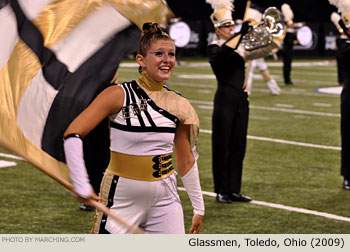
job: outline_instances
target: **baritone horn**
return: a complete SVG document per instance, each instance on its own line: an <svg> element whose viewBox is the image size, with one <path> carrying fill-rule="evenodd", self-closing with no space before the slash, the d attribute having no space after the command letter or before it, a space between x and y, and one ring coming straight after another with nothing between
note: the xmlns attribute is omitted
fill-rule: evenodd
<svg viewBox="0 0 350 252"><path fill-rule="evenodd" d="M281 36L284 32L286 26L280 11L275 7L270 7L265 10L263 14L262 21L257 24L258 25L253 26L249 32L243 36L241 44L245 50L250 51L258 49L267 46L272 43L273 38Z"/></svg>

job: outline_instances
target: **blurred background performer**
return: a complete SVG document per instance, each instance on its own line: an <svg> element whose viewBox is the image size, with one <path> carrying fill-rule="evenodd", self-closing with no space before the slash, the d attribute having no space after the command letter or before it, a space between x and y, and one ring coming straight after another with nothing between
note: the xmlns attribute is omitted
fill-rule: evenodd
<svg viewBox="0 0 350 252"><path fill-rule="evenodd" d="M280 47L273 41L266 46L256 50L248 51L242 47L241 42L243 37L251 28L248 22L243 22L241 30L234 34L234 22L232 19L233 1L213 1L207 0L211 5L214 11L211 17L218 40L212 42L208 47L209 62L216 77L218 85L214 100L214 107L212 119L212 164L215 192L217 193L216 202L221 203L232 203L233 201L248 202L252 199L241 194L241 188L243 161L245 155L248 123L249 109L248 96L244 86L245 72L245 60L264 57L270 53L272 49Z"/></svg>
<svg viewBox="0 0 350 252"><path fill-rule="evenodd" d="M173 14L164 1L160 0L96 0L86 1L64 0L46 0L36 1L14 0L9 2L1 0L1 31L8 35L0 37L0 43L2 50L0 56L0 84L4 91L0 100L0 108L10 108L6 111L1 110L0 135L0 144L23 157L38 168L64 185L69 184L63 149L63 133L69 124L113 79L121 61L130 51L136 48L142 24L147 21L155 21L165 25ZM101 180L109 161L109 133L108 120L104 121L84 139L84 156L93 189L98 193ZM81 210L89 210L84 205Z"/></svg>
<svg viewBox="0 0 350 252"><path fill-rule="evenodd" d="M248 95L251 95L251 91L254 77L254 71L256 67L257 67L263 79L270 91L272 95L279 95L281 94L281 90L277 83L272 77L270 74L268 67L264 59L265 58L260 58L253 60L249 61L247 69L246 78L246 86L248 93ZM251 25L255 25L259 23L262 19L263 14L261 13L265 10L262 10L259 6L254 3L251 3L250 6L247 11L246 18L250 23Z"/></svg>
<svg viewBox="0 0 350 252"><path fill-rule="evenodd" d="M294 14L292 10L289 5L285 3L281 6L281 10L284 16L287 27L287 30L285 38L284 37L283 47L281 51L281 55L283 60L283 73L284 81L285 85L294 85L294 84L291 79L292 64L293 52L293 47L297 40L295 31L293 23Z"/></svg>
<svg viewBox="0 0 350 252"><path fill-rule="evenodd" d="M334 12L331 15L331 20L337 29L338 33L336 40L337 51L336 56L337 68L338 84L343 86L344 82L344 77L346 69L346 67L344 63L343 55L340 49L341 47L342 49L348 38L344 33L344 31L341 27L339 23L340 19L341 21L341 17L338 13Z"/></svg>
<svg viewBox="0 0 350 252"><path fill-rule="evenodd" d="M341 174L343 177L343 181L342 186L344 190L350 190L350 72L345 70L345 78L343 87L341 95L341 148L342 146L341 155ZM344 42L339 49L343 56L344 64L346 68L350 66L350 37L349 39L350 31L350 0L329 0L330 3L338 7L338 11L342 14L342 19L338 21L345 33L349 37L345 44Z"/></svg>

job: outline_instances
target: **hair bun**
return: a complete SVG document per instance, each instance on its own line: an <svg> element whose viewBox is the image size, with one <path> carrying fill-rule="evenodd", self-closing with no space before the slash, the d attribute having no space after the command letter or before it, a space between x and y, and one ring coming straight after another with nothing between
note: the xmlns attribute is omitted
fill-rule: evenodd
<svg viewBox="0 0 350 252"><path fill-rule="evenodd" d="M161 35L162 31L162 30L159 24L155 22L146 22L148 23L144 23L142 28L143 32L143 34L150 33L160 33Z"/></svg>

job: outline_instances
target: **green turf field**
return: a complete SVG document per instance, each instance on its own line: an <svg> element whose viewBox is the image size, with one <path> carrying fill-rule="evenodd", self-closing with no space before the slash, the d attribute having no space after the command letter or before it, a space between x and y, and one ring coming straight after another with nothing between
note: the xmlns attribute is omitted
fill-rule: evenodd
<svg viewBox="0 0 350 252"><path fill-rule="evenodd" d="M235 203L228 205L217 204L210 194L205 196L206 213L201 233L242 233L253 234L258 233L275 234L294 233L298 234L311 233L329 234L350 233L350 192L341 189L342 178L340 174L340 99L338 95L315 92L315 88L338 87L335 61L320 61L294 60L297 65L293 67L292 78L296 86L283 86L281 63L268 67L282 89L282 96L271 96L267 88L256 69L250 104L250 115L247 150L244 165L242 193L254 198L251 204ZM79 204L66 189L24 161L0 156L0 161L17 162L16 166L0 168L0 233L89 233L94 213L78 211ZM202 188L205 192L213 192L211 165L211 125L212 103L216 87L216 81L209 66L203 61L182 62L176 69L171 79L167 83L170 89L177 90L190 100L199 115L201 130L198 149L200 155L199 166ZM137 67L121 66L119 73L119 81L126 81L137 77ZM186 228L189 229L192 216L192 208L185 192L180 191L185 213ZM0 154L10 152L0 147Z"/></svg>

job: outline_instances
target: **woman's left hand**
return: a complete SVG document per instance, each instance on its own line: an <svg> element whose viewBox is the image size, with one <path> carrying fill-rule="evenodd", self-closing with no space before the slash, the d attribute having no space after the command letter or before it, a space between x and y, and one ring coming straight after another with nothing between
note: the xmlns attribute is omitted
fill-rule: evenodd
<svg viewBox="0 0 350 252"><path fill-rule="evenodd" d="M203 216L195 214L192 219L192 224L191 228L189 232L191 234L199 234L200 232L200 231L202 224Z"/></svg>

